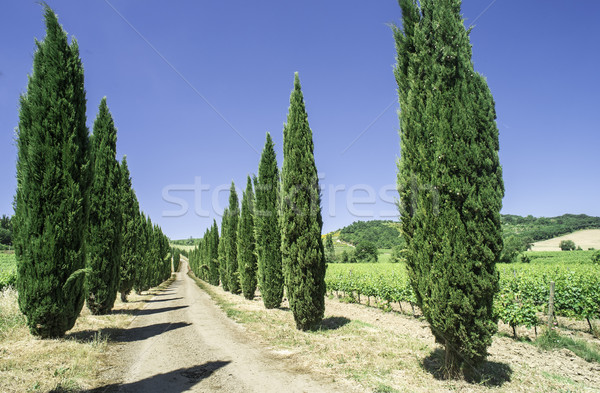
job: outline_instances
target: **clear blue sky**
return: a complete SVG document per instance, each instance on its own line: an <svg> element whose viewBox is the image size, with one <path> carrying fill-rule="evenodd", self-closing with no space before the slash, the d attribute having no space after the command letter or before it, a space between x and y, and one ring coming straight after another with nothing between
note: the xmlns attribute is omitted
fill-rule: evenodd
<svg viewBox="0 0 600 393"><path fill-rule="evenodd" d="M331 231L358 219L397 218L392 201L399 147L396 86L392 71L396 57L390 23L400 23L401 13L395 0L220 1L186 1L116 0L72 1L48 0L66 31L78 39L84 66L88 105L87 125L92 126L101 97L106 96L118 129L118 155L127 154L135 188L143 210L172 238L200 237L215 217L219 223L231 180L243 188L248 173L255 173L267 130L274 136L280 167L282 163L282 128L286 118L295 70L300 74L315 145L316 165L322 177L324 232ZM502 213L542 216L578 213L600 216L600 129L599 114L600 4L597 0L570 1L464 0L462 9L467 26L476 20L471 36L475 68L486 77L496 102L506 194ZM16 184L14 130L18 122L18 95L25 91L34 51L34 38L43 39L45 32L41 8L35 1L5 1L0 18L0 214L12 214L12 202Z"/></svg>

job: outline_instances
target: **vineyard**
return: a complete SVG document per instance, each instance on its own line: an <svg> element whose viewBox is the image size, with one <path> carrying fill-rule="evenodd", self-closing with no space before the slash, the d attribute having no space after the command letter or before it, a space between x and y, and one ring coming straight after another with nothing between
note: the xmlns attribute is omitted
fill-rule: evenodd
<svg viewBox="0 0 600 393"><path fill-rule="evenodd" d="M16 262L14 254L0 253L0 290L6 286L10 285L14 285L16 281Z"/></svg>
<svg viewBox="0 0 600 393"><path fill-rule="evenodd" d="M555 282L554 311L556 315L579 319L587 319L591 331L592 327L591 320L600 318L600 266L589 263L589 258L583 258L584 252L558 253L547 253L531 257L532 263L504 264L497 265L500 276L500 292L495 300L494 307L499 319L512 327L515 335L517 326L535 326L539 324L538 314L547 312L550 287L550 282ZM380 263L378 264L332 264L328 266L326 279L328 292L348 297L360 302L375 303L383 308L397 303L402 311L403 303L411 306L414 314L415 297L408 280L405 263ZM564 261L565 254L571 254ZM575 253L579 255L579 259L574 258Z"/></svg>

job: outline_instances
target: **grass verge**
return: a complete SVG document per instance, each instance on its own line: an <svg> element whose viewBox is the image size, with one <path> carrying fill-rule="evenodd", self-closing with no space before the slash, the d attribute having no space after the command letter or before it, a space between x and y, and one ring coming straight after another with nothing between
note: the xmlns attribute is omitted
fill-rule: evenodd
<svg viewBox="0 0 600 393"><path fill-rule="evenodd" d="M167 287L174 279L169 279L158 287L154 288L143 295L131 294L127 303L123 303L118 295L112 314L100 316L93 315L84 307L73 329L60 339L40 339L31 335L26 325L26 320L19 310L17 302L17 293L12 287L4 288L0 293L0 392L6 393L37 392L77 392L105 385L107 381L103 379L103 372L113 367L110 361L112 355L117 351L117 347L104 332L105 329L126 329L136 315L122 311L140 309L159 291Z"/></svg>
<svg viewBox="0 0 600 393"><path fill-rule="evenodd" d="M543 350L568 349L576 355L589 362L595 362L600 363L600 351L598 347L583 340L575 339L560 334L553 330L551 330L539 336L534 342L534 345Z"/></svg>

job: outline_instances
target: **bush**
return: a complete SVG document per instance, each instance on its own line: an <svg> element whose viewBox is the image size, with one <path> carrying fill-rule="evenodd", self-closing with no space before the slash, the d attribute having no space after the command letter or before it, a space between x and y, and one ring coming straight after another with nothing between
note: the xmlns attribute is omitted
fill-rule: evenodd
<svg viewBox="0 0 600 393"><path fill-rule="evenodd" d="M571 251L576 249L576 245L575 245L574 241L570 240L564 240L560 242L559 247L560 247L562 251Z"/></svg>
<svg viewBox="0 0 600 393"><path fill-rule="evenodd" d="M600 251L598 251L594 253L591 258L592 262L592 263L596 264L600 264Z"/></svg>

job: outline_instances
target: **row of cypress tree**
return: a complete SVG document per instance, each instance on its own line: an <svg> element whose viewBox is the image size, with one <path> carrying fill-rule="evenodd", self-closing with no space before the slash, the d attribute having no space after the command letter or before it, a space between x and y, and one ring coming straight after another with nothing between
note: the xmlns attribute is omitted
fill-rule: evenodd
<svg viewBox="0 0 600 393"><path fill-rule="evenodd" d="M68 42L67 35L58 22L57 15L45 4L46 38L37 43L32 74L29 78L27 90L20 98L20 115L17 137L18 150L14 224L18 278L17 283L20 310L25 314L31 333L43 337L59 337L72 328L86 300L89 309L96 315L111 312L118 290L124 300L131 289L146 290L171 275L169 242L160 229L140 212L125 157L120 165L116 158L117 131L104 97L101 102L91 138L86 125L86 103L83 72L77 41Z"/></svg>
<svg viewBox="0 0 600 393"><path fill-rule="evenodd" d="M230 189L229 206L225 209L221 224L221 234L219 238L216 222L206 232L199 245L190 255L190 265L196 275L214 285L221 283L224 289L235 294L242 293L245 298L253 299L258 286L266 309L281 306L285 286L290 306L298 329L305 330L316 327L324 316L325 276L325 258L321 235L322 221L320 206L320 192L313 150L314 146L298 75L296 72L287 121L284 127L284 160L280 178L273 142L268 132L258 168L258 176L253 179L248 176L240 207L239 199L233 181Z"/></svg>

